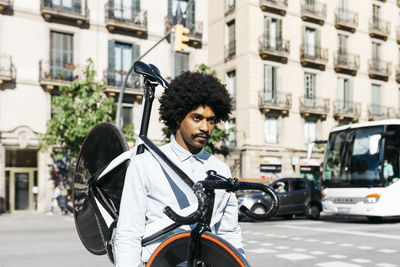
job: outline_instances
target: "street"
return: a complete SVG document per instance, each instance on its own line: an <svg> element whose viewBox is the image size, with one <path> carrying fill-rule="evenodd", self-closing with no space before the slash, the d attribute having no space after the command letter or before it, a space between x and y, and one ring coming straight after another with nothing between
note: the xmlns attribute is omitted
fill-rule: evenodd
<svg viewBox="0 0 400 267"><path fill-rule="evenodd" d="M323 216L317 221L308 220L303 217L286 220L277 218L270 221L261 223L241 222L246 253L248 259L252 267L279 266L301 266L344 267L370 266L387 267L400 266L400 219L389 219L378 222L371 222L361 217L347 217ZM25 266L40 267L66 266L81 267L93 266L100 267L111 266L106 255L100 256L93 255L86 250L80 241L75 229L73 217L56 215L50 216L39 214L2 214L0 218L0 267L17 267Z"/></svg>

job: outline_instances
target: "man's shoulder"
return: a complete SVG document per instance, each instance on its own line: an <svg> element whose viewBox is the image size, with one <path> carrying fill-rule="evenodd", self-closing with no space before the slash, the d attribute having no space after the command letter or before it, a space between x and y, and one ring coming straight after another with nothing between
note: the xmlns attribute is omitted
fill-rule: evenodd
<svg viewBox="0 0 400 267"><path fill-rule="evenodd" d="M204 153L205 158L210 166L211 167L213 167L215 171L219 174L226 176L226 175L230 175L230 169L228 165L223 161L222 160L206 151L202 152Z"/></svg>

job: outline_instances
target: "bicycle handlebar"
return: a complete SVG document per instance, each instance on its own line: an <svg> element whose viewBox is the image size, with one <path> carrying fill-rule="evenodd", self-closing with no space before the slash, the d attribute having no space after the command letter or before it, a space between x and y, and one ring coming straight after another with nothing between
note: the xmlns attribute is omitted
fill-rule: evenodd
<svg viewBox="0 0 400 267"><path fill-rule="evenodd" d="M257 214L252 212L245 206L241 205L239 209L244 215L254 220L263 221L270 219L278 210L279 206L279 200L275 192L270 187L260 183L242 182L238 182L233 179L228 179L218 175L215 173L208 173L211 178L196 183L193 187L194 192L198 200L198 209L193 213L186 217L181 216L177 214L168 206L164 208L164 213L175 222L182 224L193 224L201 219L205 215L208 208L207 203L207 197L203 189L224 189L230 192L233 192L238 190L251 189L259 190L264 192L271 197L272 202L271 205L265 214Z"/></svg>

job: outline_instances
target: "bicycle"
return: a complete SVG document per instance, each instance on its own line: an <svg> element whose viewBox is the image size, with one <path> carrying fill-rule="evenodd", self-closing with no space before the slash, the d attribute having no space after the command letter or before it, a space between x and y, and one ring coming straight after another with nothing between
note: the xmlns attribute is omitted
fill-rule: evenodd
<svg viewBox="0 0 400 267"><path fill-rule="evenodd" d="M168 217L146 227L146 233L142 241L143 246L155 241L182 225L186 224L190 225L198 223L191 231L179 233L168 238L155 250L146 266L175 266L186 262L186 266L196 266L200 262L206 266L250 266L242 254L227 241L211 233L210 225L216 189L232 192L242 189L249 189L260 190L271 196L271 205L265 214L255 214L244 206L239 207L242 213L253 220L267 220L277 212L279 205L278 197L272 189L265 185L257 183L240 182L237 178L226 178L211 170L207 172L207 177L203 180L195 183L147 138L152 103L154 99L155 87L161 85L166 89L170 86L154 65L138 61L133 64L135 72L143 75L145 87L145 98L139 137L134 148L130 150L120 130L111 123L102 123L94 127L85 138L77 161L74 178L73 192L74 217L78 234L83 244L91 253L99 255L107 254L114 264L113 241L113 233L117 224L119 208L128 160L133 159L135 155L143 153L146 148L171 177L175 177L178 185L192 188L198 202L198 208L191 206L181 211L182 215L178 215L169 207L165 207L164 212Z"/></svg>

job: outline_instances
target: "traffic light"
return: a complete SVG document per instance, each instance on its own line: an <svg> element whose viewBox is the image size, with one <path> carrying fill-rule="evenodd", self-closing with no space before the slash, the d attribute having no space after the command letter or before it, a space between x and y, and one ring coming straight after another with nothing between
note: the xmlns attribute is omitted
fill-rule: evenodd
<svg viewBox="0 0 400 267"><path fill-rule="evenodd" d="M178 24L174 26L175 30L174 37L174 50L177 51L181 51L188 47L188 45L184 43L189 41L189 39L185 34L189 33L189 29L184 27L182 24Z"/></svg>

